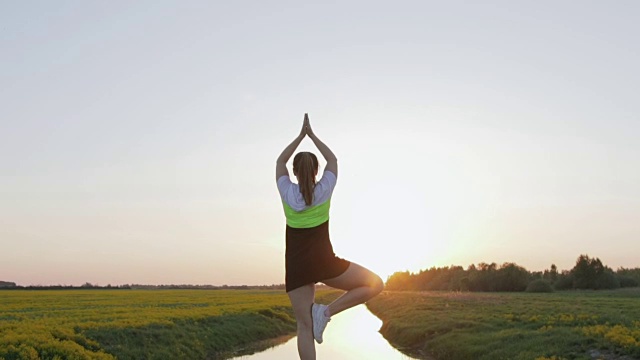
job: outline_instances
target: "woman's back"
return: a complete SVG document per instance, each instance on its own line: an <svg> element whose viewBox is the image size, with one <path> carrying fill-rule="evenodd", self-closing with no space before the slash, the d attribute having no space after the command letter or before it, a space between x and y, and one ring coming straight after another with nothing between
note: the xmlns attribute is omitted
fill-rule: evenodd
<svg viewBox="0 0 640 360"><path fill-rule="evenodd" d="M292 183L288 176L282 176L278 179L277 183L287 221L287 225L297 228L307 228L317 226L324 222L328 221L331 196L335 187L337 180L335 174L329 171L325 171L322 178L315 185L313 192L313 200L311 205L307 205L298 184Z"/></svg>

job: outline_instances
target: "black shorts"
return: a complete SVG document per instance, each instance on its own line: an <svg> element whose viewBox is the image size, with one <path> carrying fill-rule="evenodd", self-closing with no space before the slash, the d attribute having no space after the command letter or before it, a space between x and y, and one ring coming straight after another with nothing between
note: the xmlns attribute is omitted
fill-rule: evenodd
<svg viewBox="0 0 640 360"><path fill-rule="evenodd" d="M330 279L338 276L345 272L349 266L350 262L338 257L334 254L329 235L328 221L313 228L293 228L287 225L286 230L286 242L285 265L286 272L285 281L287 292L308 284L314 284L323 280Z"/></svg>

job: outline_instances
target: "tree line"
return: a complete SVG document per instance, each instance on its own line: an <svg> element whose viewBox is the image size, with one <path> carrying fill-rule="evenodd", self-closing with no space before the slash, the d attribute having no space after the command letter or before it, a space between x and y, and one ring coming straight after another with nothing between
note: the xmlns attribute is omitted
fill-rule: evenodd
<svg viewBox="0 0 640 360"><path fill-rule="evenodd" d="M24 286L18 285L14 282L0 281L0 290L72 290L85 289L108 290L123 290L156 289L162 290L171 289L191 289L214 290L285 290L285 284L259 285L204 285L182 284L157 285L137 284L110 285L102 286L87 282L79 286L67 285L34 285Z"/></svg>
<svg viewBox="0 0 640 360"><path fill-rule="evenodd" d="M521 291L544 292L556 290L585 289L614 289L622 287L637 287L640 283L640 268L620 268L615 271L603 264L599 258L592 258L587 255L580 255L576 261L575 266L570 270L559 271L554 263L544 271L530 272L523 267L509 262L499 266L495 263L482 263L469 265L466 269L460 266L435 267L415 273L406 272L396 272L387 279L386 290L426 291L431 290L466 291Z"/></svg>

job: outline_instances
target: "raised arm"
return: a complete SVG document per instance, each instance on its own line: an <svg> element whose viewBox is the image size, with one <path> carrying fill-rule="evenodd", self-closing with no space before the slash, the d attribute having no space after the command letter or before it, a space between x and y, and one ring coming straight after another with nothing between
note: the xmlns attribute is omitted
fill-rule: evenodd
<svg viewBox="0 0 640 360"><path fill-rule="evenodd" d="M296 149L304 138L306 134L306 126L308 122L307 114L305 114L305 119L301 130L299 135L284 149L278 158L276 162L276 180L282 176L289 175L286 165L287 162L293 154Z"/></svg>
<svg viewBox="0 0 640 360"><path fill-rule="evenodd" d="M305 114L306 133L310 138L321 153L327 162L325 169L332 172L337 178L338 172L337 159L334 153L330 150L328 146L321 141L315 134L312 130L307 114Z"/></svg>

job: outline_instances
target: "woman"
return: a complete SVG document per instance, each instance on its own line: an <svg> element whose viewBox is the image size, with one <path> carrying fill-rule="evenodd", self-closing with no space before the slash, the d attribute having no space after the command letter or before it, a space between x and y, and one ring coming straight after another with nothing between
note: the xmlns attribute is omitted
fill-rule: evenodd
<svg viewBox="0 0 640 360"><path fill-rule="evenodd" d="M297 323L297 342L299 355L302 360L315 359L315 348L314 339L320 344L323 340L322 334L331 317L349 308L365 302L381 292L384 286L380 277L364 267L337 257L334 253L329 237L328 222L331 196L337 180L337 159L333 153L312 131L307 114L305 114L302 129L296 139L283 150L276 163L276 175L277 185L282 201L287 222L286 231L286 253L285 257L286 277L286 290L293 307ZM327 162L322 178L317 183L318 161L314 154L307 152L299 152L293 159L293 172L297 179L298 184L291 183L286 165L287 162L305 136L309 136ZM314 304L316 282L347 291L343 295L328 305Z"/></svg>

